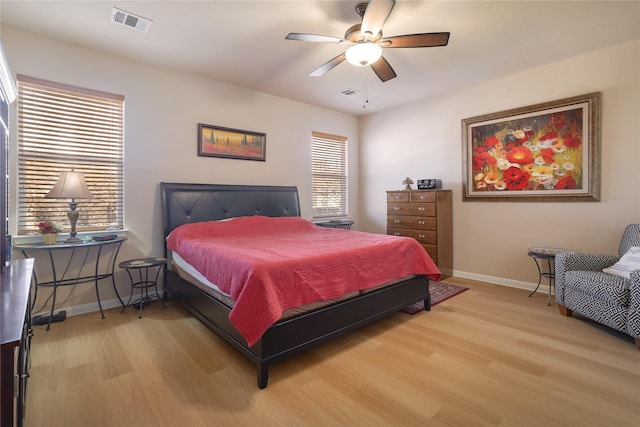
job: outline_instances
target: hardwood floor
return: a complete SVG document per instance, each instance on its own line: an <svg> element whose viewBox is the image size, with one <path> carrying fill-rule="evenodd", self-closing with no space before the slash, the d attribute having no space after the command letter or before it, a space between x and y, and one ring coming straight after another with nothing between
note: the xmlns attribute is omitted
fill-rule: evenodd
<svg viewBox="0 0 640 427"><path fill-rule="evenodd" d="M53 325L49 332L38 326L32 343L32 370L29 385L25 426L237 426L241 425L406 426L636 426L640 417L640 354L631 338L583 319L562 317L555 305L546 306L546 294L540 293L528 299L526 291L450 277L449 282L465 285L471 289L418 315L397 314L272 367L268 388L258 390L254 366L190 315L176 301L169 301L167 310L157 303L145 308L142 320L132 308L121 315L118 310L109 310L104 321L95 313L74 317Z"/></svg>

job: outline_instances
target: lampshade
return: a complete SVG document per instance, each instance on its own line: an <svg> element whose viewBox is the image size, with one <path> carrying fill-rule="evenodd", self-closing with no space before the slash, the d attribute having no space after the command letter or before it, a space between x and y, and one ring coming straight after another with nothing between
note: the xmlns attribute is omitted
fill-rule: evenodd
<svg viewBox="0 0 640 427"><path fill-rule="evenodd" d="M349 63L358 66L366 66L374 63L382 56L382 48L377 44L369 42L363 42L351 46L346 52L346 58Z"/></svg>
<svg viewBox="0 0 640 427"><path fill-rule="evenodd" d="M82 173L73 171L61 172L59 179L51 190L45 196L46 198L69 199L84 199L93 198L93 196L86 184L84 176Z"/></svg>

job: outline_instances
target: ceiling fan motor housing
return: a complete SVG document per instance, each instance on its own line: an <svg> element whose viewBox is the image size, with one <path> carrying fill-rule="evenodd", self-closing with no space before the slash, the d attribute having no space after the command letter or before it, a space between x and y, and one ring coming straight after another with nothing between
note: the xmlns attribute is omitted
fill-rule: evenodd
<svg viewBox="0 0 640 427"><path fill-rule="evenodd" d="M377 35L367 38L361 33L361 24L359 23L350 27L345 33L345 39L352 43L359 43L365 41L369 41L375 43L382 38L382 30Z"/></svg>

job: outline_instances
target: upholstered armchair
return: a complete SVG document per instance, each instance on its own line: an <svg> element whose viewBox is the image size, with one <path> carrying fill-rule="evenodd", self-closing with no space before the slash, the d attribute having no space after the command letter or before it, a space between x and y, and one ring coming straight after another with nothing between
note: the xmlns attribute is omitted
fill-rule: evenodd
<svg viewBox="0 0 640 427"><path fill-rule="evenodd" d="M636 345L640 351L640 270L631 271L628 279L619 275L605 273L603 269L610 268L615 264L634 246L640 246L640 224L631 224L626 227L619 245L618 256L593 254L574 252L564 252L557 255L555 262L555 298L561 314L568 316L576 313L627 334L635 339Z"/></svg>

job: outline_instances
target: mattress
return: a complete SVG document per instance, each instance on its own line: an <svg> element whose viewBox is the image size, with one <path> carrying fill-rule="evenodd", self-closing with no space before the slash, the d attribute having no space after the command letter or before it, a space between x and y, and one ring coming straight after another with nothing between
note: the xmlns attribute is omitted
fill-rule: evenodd
<svg viewBox="0 0 640 427"><path fill-rule="evenodd" d="M225 293L216 285L212 283L192 266L176 253L172 253L171 261L171 270L178 274L182 278L225 305L231 309L236 304L231 296ZM332 300L312 302L301 306L288 309L283 312L281 319L286 319L342 301L355 297L362 293L358 291L352 291ZM375 289L397 283L402 280L395 280L384 284L374 288ZM370 288L367 292L374 290Z"/></svg>

